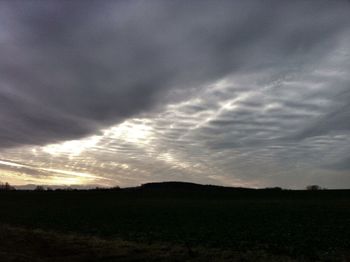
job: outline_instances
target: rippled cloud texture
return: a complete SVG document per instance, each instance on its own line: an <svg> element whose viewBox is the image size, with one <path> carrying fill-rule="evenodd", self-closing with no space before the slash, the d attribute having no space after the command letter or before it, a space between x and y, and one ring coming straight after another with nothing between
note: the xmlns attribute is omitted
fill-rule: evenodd
<svg viewBox="0 0 350 262"><path fill-rule="evenodd" d="M252 1L33 1L0 1L0 180L20 184L34 183L49 184L113 185L128 186L151 181L178 180L225 185L258 187L273 186L299 188L312 183L338 188L350 186L350 2L343 0L286 1L280 0Z"/></svg>

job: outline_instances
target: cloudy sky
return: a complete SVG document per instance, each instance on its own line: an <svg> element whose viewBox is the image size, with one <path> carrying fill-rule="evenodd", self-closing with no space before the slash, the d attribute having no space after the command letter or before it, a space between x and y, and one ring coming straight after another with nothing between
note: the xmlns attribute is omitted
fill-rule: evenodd
<svg viewBox="0 0 350 262"><path fill-rule="evenodd" d="M350 2L345 0L316 0L178 1L125 1L5 0L0 2L0 179L17 185L26 184L132 186L151 181L185 181L232 186L303 188L311 183L330 188L350 188Z"/></svg>

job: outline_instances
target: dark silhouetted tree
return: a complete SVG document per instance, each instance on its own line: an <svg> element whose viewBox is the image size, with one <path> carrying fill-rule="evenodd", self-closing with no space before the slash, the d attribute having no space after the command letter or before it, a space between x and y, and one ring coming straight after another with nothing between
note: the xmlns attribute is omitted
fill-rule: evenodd
<svg viewBox="0 0 350 262"><path fill-rule="evenodd" d="M322 188L320 186L316 185L310 185L306 187L307 190L316 191L316 190L320 190Z"/></svg>
<svg viewBox="0 0 350 262"><path fill-rule="evenodd" d="M35 187L37 188L33 189L36 191L45 191L44 187L39 185Z"/></svg>
<svg viewBox="0 0 350 262"><path fill-rule="evenodd" d="M16 189L7 182L5 183L1 183L0 186L0 191L11 191Z"/></svg>

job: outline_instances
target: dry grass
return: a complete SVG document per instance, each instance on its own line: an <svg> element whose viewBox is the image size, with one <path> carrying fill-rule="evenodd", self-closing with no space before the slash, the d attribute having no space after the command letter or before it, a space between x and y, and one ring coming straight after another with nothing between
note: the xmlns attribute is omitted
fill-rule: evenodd
<svg viewBox="0 0 350 262"><path fill-rule="evenodd" d="M136 243L120 240L105 240L94 237L87 237L70 234L64 234L39 230L33 230L2 225L0 228L0 261L5 262L9 261L24 262L33 261L42 262L46 261L55 262L66 262L70 261L74 262L87 261L294 261L293 259L286 257L271 255L259 250L255 250L239 253L235 251L215 249L194 248L161 243L157 244L146 244Z"/></svg>

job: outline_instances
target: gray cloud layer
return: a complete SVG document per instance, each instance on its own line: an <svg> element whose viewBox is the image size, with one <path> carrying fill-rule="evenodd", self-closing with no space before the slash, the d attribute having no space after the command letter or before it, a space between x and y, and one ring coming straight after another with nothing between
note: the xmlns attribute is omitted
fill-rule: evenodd
<svg viewBox="0 0 350 262"><path fill-rule="evenodd" d="M223 184L299 186L306 181L314 182L319 172L325 184L338 185L350 182L344 174L350 170L348 165L350 125L350 36L350 3L344 0L284 1L278 0L211 1L1 1L0 7L0 147L4 153L0 157L20 161L31 159L40 163L51 161L43 152L34 154L21 149L26 145L44 145L97 134L102 136L90 150L72 158L62 156L55 158L54 169L68 162L72 170L79 169L106 176L128 186L137 181L176 179ZM105 134L102 130L127 120L137 124L135 117L146 119L151 141L144 146ZM41 175L50 176L50 172L41 170ZM308 178L301 179L308 172Z"/></svg>
<svg viewBox="0 0 350 262"><path fill-rule="evenodd" d="M23 144L41 144L80 137L96 132L101 128L148 110L181 96L181 90L199 87L209 81L214 81L228 74L255 71L272 71L273 75L300 68L311 62L315 63L334 47L344 31L349 28L349 4L344 1L247 1L197 1L190 3L186 1L129 1L32 1L1 1L1 11L0 43L1 49L0 74L1 88L0 93L1 109L0 145L4 147L19 146Z"/></svg>

